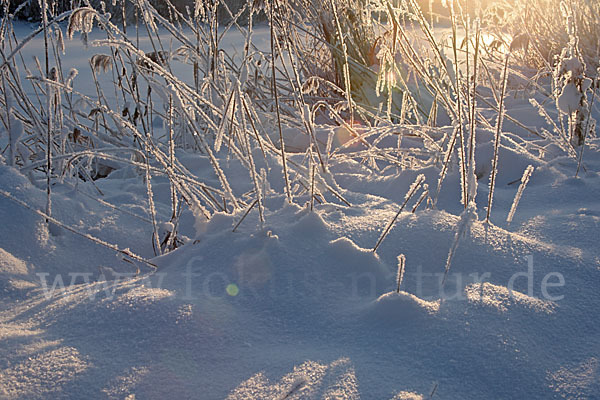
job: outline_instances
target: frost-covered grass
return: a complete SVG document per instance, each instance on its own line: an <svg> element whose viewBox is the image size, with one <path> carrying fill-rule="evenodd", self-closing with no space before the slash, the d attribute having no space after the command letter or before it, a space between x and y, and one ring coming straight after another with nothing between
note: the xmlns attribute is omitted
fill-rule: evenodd
<svg viewBox="0 0 600 400"><path fill-rule="evenodd" d="M104 8L84 6L58 14L51 2L39 23L28 25L5 16L0 25L0 199L3 222L0 261L0 289L5 292L0 309L0 340L9 340L0 369L0 397L42 397L57 393L69 398L122 396L198 398L199 389L210 398L423 398L535 398L592 396L598 389L597 296L599 256L595 245L598 217L597 62L597 4L583 0L561 3L561 13L539 14L555 1L497 2L475 18L461 1L446 1L443 18L423 12L419 1L249 1L238 10L221 1L191 3L189 8L138 0L107 6L130 16L112 18ZM580 344L573 327L582 325L589 334L588 343ZM523 270L534 266L535 278L525 280ZM290 350L294 342L308 343L307 348ZM123 356L108 360L109 348Z"/></svg>
<svg viewBox="0 0 600 400"><path fill-rule="evenodd" d="M135 24L127 20L113 22L105 11L84 6L55 16L49 3L40 27L28 37L15 37L11 18L3 18L2 122L6 136L5 158L40 185L43 177L48 195L45 213L51 215L51 187L56 182L92 181L125 164L136 167L147 184L149 215L155 230L153 241L157 254L177 246L178 215L188 206L198 217L209 218L215 212L234 213L256 207L264 224L265 186L270 174L282 175L283 190L288 202L307 194L311 203L327 198L347 204L329 169L341 160L360 160L376 171L391 167L402 168L406 160L417 160L422 165L442 165L433 194L427 193L423 207L434 207L448 170L457 153L461 175L461 202L465 207L476 197L475 132L479 127L496 131L496 155L505 115L503 100L516 87L509 87L513 78L550 96L546 100L530 99L553 129L535 132L558 145L581 162L586 136L595 134L595 121L591 115L595 90L584 60L583 34L590 21L581 21L581 9L573 2L563 6L563 27L568 37L558 62L527 76L518 64L531 50L533 32L510 38L510 32L464 15L460 3L447 3L450 20L449 36L439 35L415 0L407 1L397 8L388 3L354 2L250 2L240 9L226 26L218 26L217 15L226 4L199 2L185 13L172 5L167 19L146 1L134 2ZM396 135L395 126L408 123L431 126L453 125L453 134L435 139L422 135L426 155L405 149L380 148L380 144ZM82 67L94 85L80 83L79 70L60 61L75 35L81 35L86 45L94 29L101 30L88 45L98 49ZM152 199L152 176L165 173L171 183L171 219L158 222ZM179 163L176 155L178 149L201 153L209 159L216 181L204 183ZM221 164L232 157L245 166L251 187L233 187ZM269 41L257 44L253 36L255 13L267 17ZM21 55L30 40L44 39L43 54L32 64ZM341 147L334 136L318 138L319 124L336 124L344 132ZM235 54L223 50L223 38L235 32L244 43ZM497 161L494 157L487 208L491 209ZM550 87L539 80L544 73L553 75ZM501 33L491 44L484 32ZM507 118L524 128L523 123L507 114ZM361 133L357 127L378 128ZM509 40L503 48L498 40ZM167 237L158 236L165 227Z"/></svg>
<svg viewBox="0 0 600 400"><path fill-rule="evenodd" d="M593 72L598 66L598 41L600 37L598 26L600 19L600 6L597 2L585 0L564 1L560 0L534 0L525 2L509 0L501 0L494 3L486 9L483 18L489 30L500 38L509 35L525 34L528 42L527 51L520 54L520 61L535 68L552 67L555 63L556 57L560 55L562 50L571 42L573 33L577 36L579 50L581 55Z"/></svg>

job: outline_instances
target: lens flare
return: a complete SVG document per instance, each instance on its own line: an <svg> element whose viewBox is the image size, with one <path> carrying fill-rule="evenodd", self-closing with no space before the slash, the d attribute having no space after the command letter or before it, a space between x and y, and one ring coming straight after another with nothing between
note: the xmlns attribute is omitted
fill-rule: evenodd
<svg viewBox="0 0 600 400"><path fill-rule="evenodd" d="M232 283L227 286L226 289L227 294L233 297L237 296L239 292L239 289L237 285Z"/></svg>

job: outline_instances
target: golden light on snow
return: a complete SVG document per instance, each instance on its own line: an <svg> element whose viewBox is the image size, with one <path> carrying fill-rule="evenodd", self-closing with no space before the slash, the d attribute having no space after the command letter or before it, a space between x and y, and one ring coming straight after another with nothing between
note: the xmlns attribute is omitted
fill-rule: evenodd
<svg viewBox="0 0 600 400"><path fill-rule="evenodd" d="M237 400L253 398L283 399L294 398L336 398L353 399L359 397L359 387L355 369L351 360L347 358L340 358L328 364L310 360L295 366L292 371L278 379L274 379L263 372L259 372L245 381L240 383L228 396L225 400ZM325 393L321 397L319 393Z"/></svg>
<svg viewBox="0 0 600 400"><path fill-rule="evenodd" d="M335 131L335 138L337 143L341 145L345 144L346 143L352 139L352 135L349 130L345 127L343 126L339 126Z"/></svg>
<svg viewBox="0 0 600 400"><path fill-rule="evenodd" d="M359 145L359 141L355 141L347 145L346 144L350 142L356 138L356 133L347 127L342 125L336 128L334 132L334 139L335 143L339 146L343 146L351 148ZM354 123L354 127L360 127L359 123L355 121Z"/></svg>

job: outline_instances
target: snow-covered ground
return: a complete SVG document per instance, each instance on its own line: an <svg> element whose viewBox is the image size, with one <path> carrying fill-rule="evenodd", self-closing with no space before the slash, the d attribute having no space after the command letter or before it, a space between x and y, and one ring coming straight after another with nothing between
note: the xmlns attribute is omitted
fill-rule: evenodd
<svg viewBox="0 0 600 400"><path fill-rule="evenodd" d="M53 216L66 225L149 259L158 266L156 273L141 263L126 262L112 251L51 223L6 197L0 196L0 398L231 399L591 399L600 397L600 252L597 241L600 230L600 142L595 137L587 140L582 169L576 178L577 162L552 141L534 136L506 121L490 225L484 223L494 134L482 129L477 135L478 218L464 235L456 235L461 224L460 171L453 163L433 210L423 206L411 213L414 197L375 252L371 251L417 177L423 173L433 192L440 170L435 164L377 171L353 160L341 158L329 167L349 205L332 198L310 210L309 195L297 197L293 206L286 202L277 158L258 161L259 167L272 168L265 206L265 226L260 226L256 208L233 230L244 214L216 214L206 223L187 210L182 213L180 230L188 242L173 252L154 258L144 175L126 166L93 183L56 184L53 190ZM18 170L0 161L0 190L43 211L46 194ZM513 96L508 103L508 114L531 128L545 124L523 96ZM76 82L85 88L87 59L99 49L71 43L63 62L81 70ZM178 151L177 158L203 182L217 182L206 156ZM169 180L158 175L152 179L158 220L167 221L170 213ZM221 165L238 189L253 189L246 168L224 154ZM423 141L408 134L426 129L434 140L452 132L451 128L397 127L405 147L424 148ZM524 170L530 165L535 168L510 225L505 223ZM406 256L404 280L397 292L398 255ZM289 128L286 134L301 149L303 132ZM446 280L442 285L449 250L458 243ZM317 135L339 134L340 127L319 126ZM33 56L42 44L36 40L26 49Z"/></svg>

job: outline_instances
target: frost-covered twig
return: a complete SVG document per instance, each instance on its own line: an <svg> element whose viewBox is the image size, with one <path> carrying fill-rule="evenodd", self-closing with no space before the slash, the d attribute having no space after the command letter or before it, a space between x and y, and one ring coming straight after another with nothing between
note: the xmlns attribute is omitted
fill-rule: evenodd
<svg viewBox="0 0 600 400"><path fill-rule="evenodd" d="M458 247L460 240L469 230L473 221L477 220L476 207L475 203L473 200L462 213L459 221L453 243L449 251L445 267L444 275L442 281L442 286L444 285L454 256Z"/></svg>
<svg viewBox="0 0 600 400"><path fill-rule="evenodd" d="M404 209L406 205L425 181L425 175L419 174L413 183L410 187L405 197L404 201L400 207L398 211L393 218L388 224L385 229L382 233L377 242L371 252L375 252L387 235L396 221L399 216Z"/></svg>
<svg viewBox="0 0 600 400"><path fill-rule="evenodd" d="M52 159L53 125L52 99L51 92L53 92L51 85L47 82L46 89L47 134L46 139L46 192L47 196L46 207L46 214L51 216L52 212L51 189ZM42 0L41 4L42 8L42 17L44 33L45 74L45 78L50 81L49 56L49 52L48 41L49 37L48 28L48 21L47 17L48 13L48 9L47 0Z"/></svg>
<svg viewBox="0 0 600 400"><path fill-rule="evenodd" d="M145 180L147 192L148 202L148 210L150 218L152 222L153 232L153 244L155 255L161 255L161 250L160 243L156 218L156 211L154 203L153 193L151 180L150 165L149 156L150 155L146 154L145 159Z"/></svg>
<svg viewBox="0 0 600 400"><path fill-rule="evenodd" d="M503 66L502 83L498 108L499 110L496 125L496 132L494 146L494 154L492 160L492 168L490 177L487 212L486 213L486 223L489 223L496 181L496 177L498 170L498 156L502 130L502 126L504 113L504 99L506 91L507 79L507 75L509 56L508 52L505 57L504 68Z"/></svg>
<svg viewBox="0 0 600 400"><path fill-rule="evenodd" d="M274 29L275 25L274 12L275 4L275 0L270 0L271 2L269 9L270 25L270 35L271 57L271 81L273 97L275 102L275 108L277 119L277 124L279 136L282 164L285 185L285 189L288 202L293 203L287 167L287 161L285 149L285 144L282 131L280 107L276 81L275 52L275 33Z"/></svg>
<svg viewBox="0 0 600 400"><path fill-rule="evenodd" d="M405 271L405 263L406 259L404 254L400 254L397 258L398 262L398 267L396 280L397 284L397 293L401 292L400 291L400 287L402 283Z"/></svg>
<svg viewBox="0 0 600 400"><path fill-rule="evenodd" d="M413 207L411 211L411 213L413 213L414 214L418 208L422 203L429 195L429 189L428 184L424 184L423 187L423 191L421 195Z"/></svg>
<svg viewBox="0 0 600 400"><path fill-rule="evenodd" d="M583 139L580 151L579 152L578 159L577 168L575 176L577 177L582 166L583 155L585 147L585 141L589 134L596 131L596 120L591 117L591 112L596 97L596 93L600 77L600 68L597 68L596 72L596 76L594 79L593 87L592 96L588 110L588 114L586 120L586 126L585 126Z"/></svg>
<svg viewBox="0 0 600 400"><path fill-rule="evenodd" d="M241 218L236 224L232 230L232 232L235 232L240 225L244 220L250 212L258 202L258 199L255 199L248 207Z"/></svg>
<svg viewBox="0 0 600 400"><path fill-rule="evenodd" d="M439 175L435 198L434 199L434 207L438 200L441 189L442 184L446 176L448 171L451 158L454 151L456 141L459 131L459 125L454 127L454 128L450 137L446 151L444 155L444 159L441 170Z"/></svg>
<svg viewBox="0 0 600 400"><path fill-rule="evenodd" d="M16 56L20 54L24 47L36 37L36 36L45 31L44 25L43 25L36 29L32 32L26 37L7 55L3 57L3 61L0 65L0 69L1 69L8 65L12 60ZM51 20L47 22L47 27L55 24L61 22L70 17L73 11L69 10L57 16Z"/></svg>
<svg viewBox="0 0 600 400"><path fill-rule="evenodd" d="M469 120L469 137L470 141L469 146L469 157L468 161L469 165L468 194L467 202L474 201L477 191L477 180L475 176L475 159L476 137L476 115L477 93L477 83L479 67L480 31L479 21L477 18L475 21L475 47L474 51L472 93L470 97L470 107L471 105Z"/></svg>
<svg viewBox="0 0 600 400"><path fill-rule="evenodd" d="M74 228L63 223L41 211L37 210L21 200L16 198L10 193L0 189L0 195L29 210L30 210L56 225L64 229L73 233L102 246L110 249L125 256L148 265L155 270L159 268L157 265L142 257L134 253L129 248L121 249L116 245L106 242L91 235L81 232Z"/></svg>
<svg viewBox="0 0 600 400"><path fill-rule="evenodd" d="M338 37L341 44L342 51L343 57L343 75L345 92L348 105L350 112L350 125L353 126L354 124L354 110L351 92L352 94L351 83L348 56L348 52L346 43L346 39L341 27L336 4L335 0L330 0L331 6L333 11L333 15Z"/></svg>
<svg viewBox="0 0 600 400"><path fill-rule="evenodd" d="M512 221L518 205L520 201L525 188L535 168L530 164L525 170L521 179L521 183L518 189L516 194L506 221L509 226Z"/></svg>

